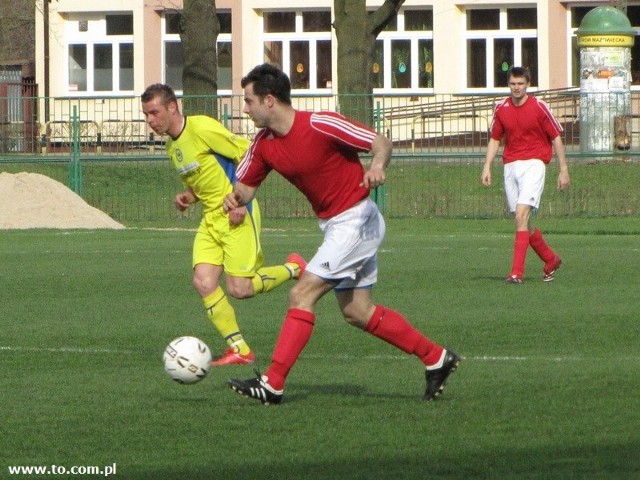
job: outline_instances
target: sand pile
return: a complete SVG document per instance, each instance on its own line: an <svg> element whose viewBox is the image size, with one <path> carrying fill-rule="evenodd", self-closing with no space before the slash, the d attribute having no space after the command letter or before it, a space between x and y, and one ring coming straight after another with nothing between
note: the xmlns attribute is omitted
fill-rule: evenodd
<svg viewBox="0 0 640 480"><path fill-rule="evenodd" d="M124 229L123 225L115 221L103 212L87 204L81 197L64 185L44 175L24 172L16 174L1 172L0 177L0 229L24 229L43 228L66 229Z"/></svg>

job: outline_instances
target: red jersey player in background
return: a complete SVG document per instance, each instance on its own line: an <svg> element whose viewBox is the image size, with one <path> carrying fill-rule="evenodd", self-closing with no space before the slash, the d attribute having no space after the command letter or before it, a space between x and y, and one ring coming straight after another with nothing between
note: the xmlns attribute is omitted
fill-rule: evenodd
<svg viewBox="0 0 640 480"><path fill-rule="evenodd" d="M482 183L487 186L491 185L491 165L499 150L501 139L505 138L503 153L505 194L510 211L515 214L515 237L512 268L505 282L512 284L523 284L526 254L530 245L543 262L543 281L548 282L554 280L555 273L561 264L561 260L545 241L540 231L532 226L531 219L532 212L538 209L544 188L546 165L551 161L554 148L558 160L560 171L556 185L563 191L569 184L568 166L561 137L562 128L553 115L546 103L526 93L530 82L530 75L527 69L522 67L512 67L508 73L508 84L512 95L496 105L490 127L490 134L483 171L481 177Z"/></svg>
<svg viewBox="0 0 640 480"><path fill-rule="evenodd" d="M371 290L377 279L377 251L385 234L385 223L376 205L369 197L369 190L383 184L392 149L390 140L366 127L331 112L314 113L295 110L291 104L289 78L275 66L264 64L254 68L241 82L244 92L244 111L260 130L239 166L233 193L226 195L224 207L230 210L250 202L259 186L271 170L276 170L300 190L310 202L324 234L323 242L290 292L289 307L273 352L271 364L261 377L245 380L231 379L228 384L236 392L259 400L264 404L276 404L281 402L287 376L310 338L316 318L314 312L316 303L327 293L334 290L341 313L347 322L417 357L425 367L426 388L424 400L433 400L442 392L446 379L458 366L460 359L456 354L427 338L410 324L400 313L372 301ZM366 172L360 161L358 152L372 152L371 165Z"/></svg>

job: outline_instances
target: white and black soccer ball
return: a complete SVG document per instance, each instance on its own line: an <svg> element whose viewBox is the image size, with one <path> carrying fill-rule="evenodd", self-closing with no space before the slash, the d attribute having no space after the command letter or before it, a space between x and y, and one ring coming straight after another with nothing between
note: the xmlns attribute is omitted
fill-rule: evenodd
<svg viewBox="0 0 640 480"><path fill-rule="evenodd" d="M173 340L166 348L163 357L164 368L168 375L174 380L179 383L186 384L192 384L198 382L206 377L211 367L212 356L209 347L201 340L192 336L183 336Z"/></svg>

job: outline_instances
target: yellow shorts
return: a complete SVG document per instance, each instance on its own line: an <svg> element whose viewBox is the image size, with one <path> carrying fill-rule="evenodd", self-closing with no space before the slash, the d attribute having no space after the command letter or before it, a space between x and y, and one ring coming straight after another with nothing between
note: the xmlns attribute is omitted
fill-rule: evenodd
<svg viewBox="0 0 640 480"><path fill-rule="evenodd" d="M205 214L198 228L193 245L193 266L202 263L217 265L222 265L227 275L242 277L254 277L256 270L263 265L264 259L260 241L261 219L258 203L254 200L251 204L251 208L247 207L248 212L242 224L237 226L230 226L228 215L218 211Z"/></svg>

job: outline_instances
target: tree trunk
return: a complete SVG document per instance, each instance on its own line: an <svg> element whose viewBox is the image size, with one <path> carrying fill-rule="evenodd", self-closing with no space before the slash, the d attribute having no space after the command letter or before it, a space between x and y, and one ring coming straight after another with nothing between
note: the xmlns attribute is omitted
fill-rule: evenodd
<svg viewBox="0 0 640 480"><path fill-rule="evenodd" d="M216 44L220 26L216 13L215 1L209 0L184 0L180 31L180 35L184 53L183 84L183 109L186 114L206 114L217 118L217 51Z"/></svg>
<svg viewBox="0 0 640 480"><path fill-rule="evenodd" d="M376 11L368 13L366 7L366 0L334 0L335 20L333 24L336 32L338 57L337 62L338 97L340 113L367 125L373 125L373 105L372 86L370 73L373 65L375 44L377 36L396 15L404 0L386 0Z"/></svg>

